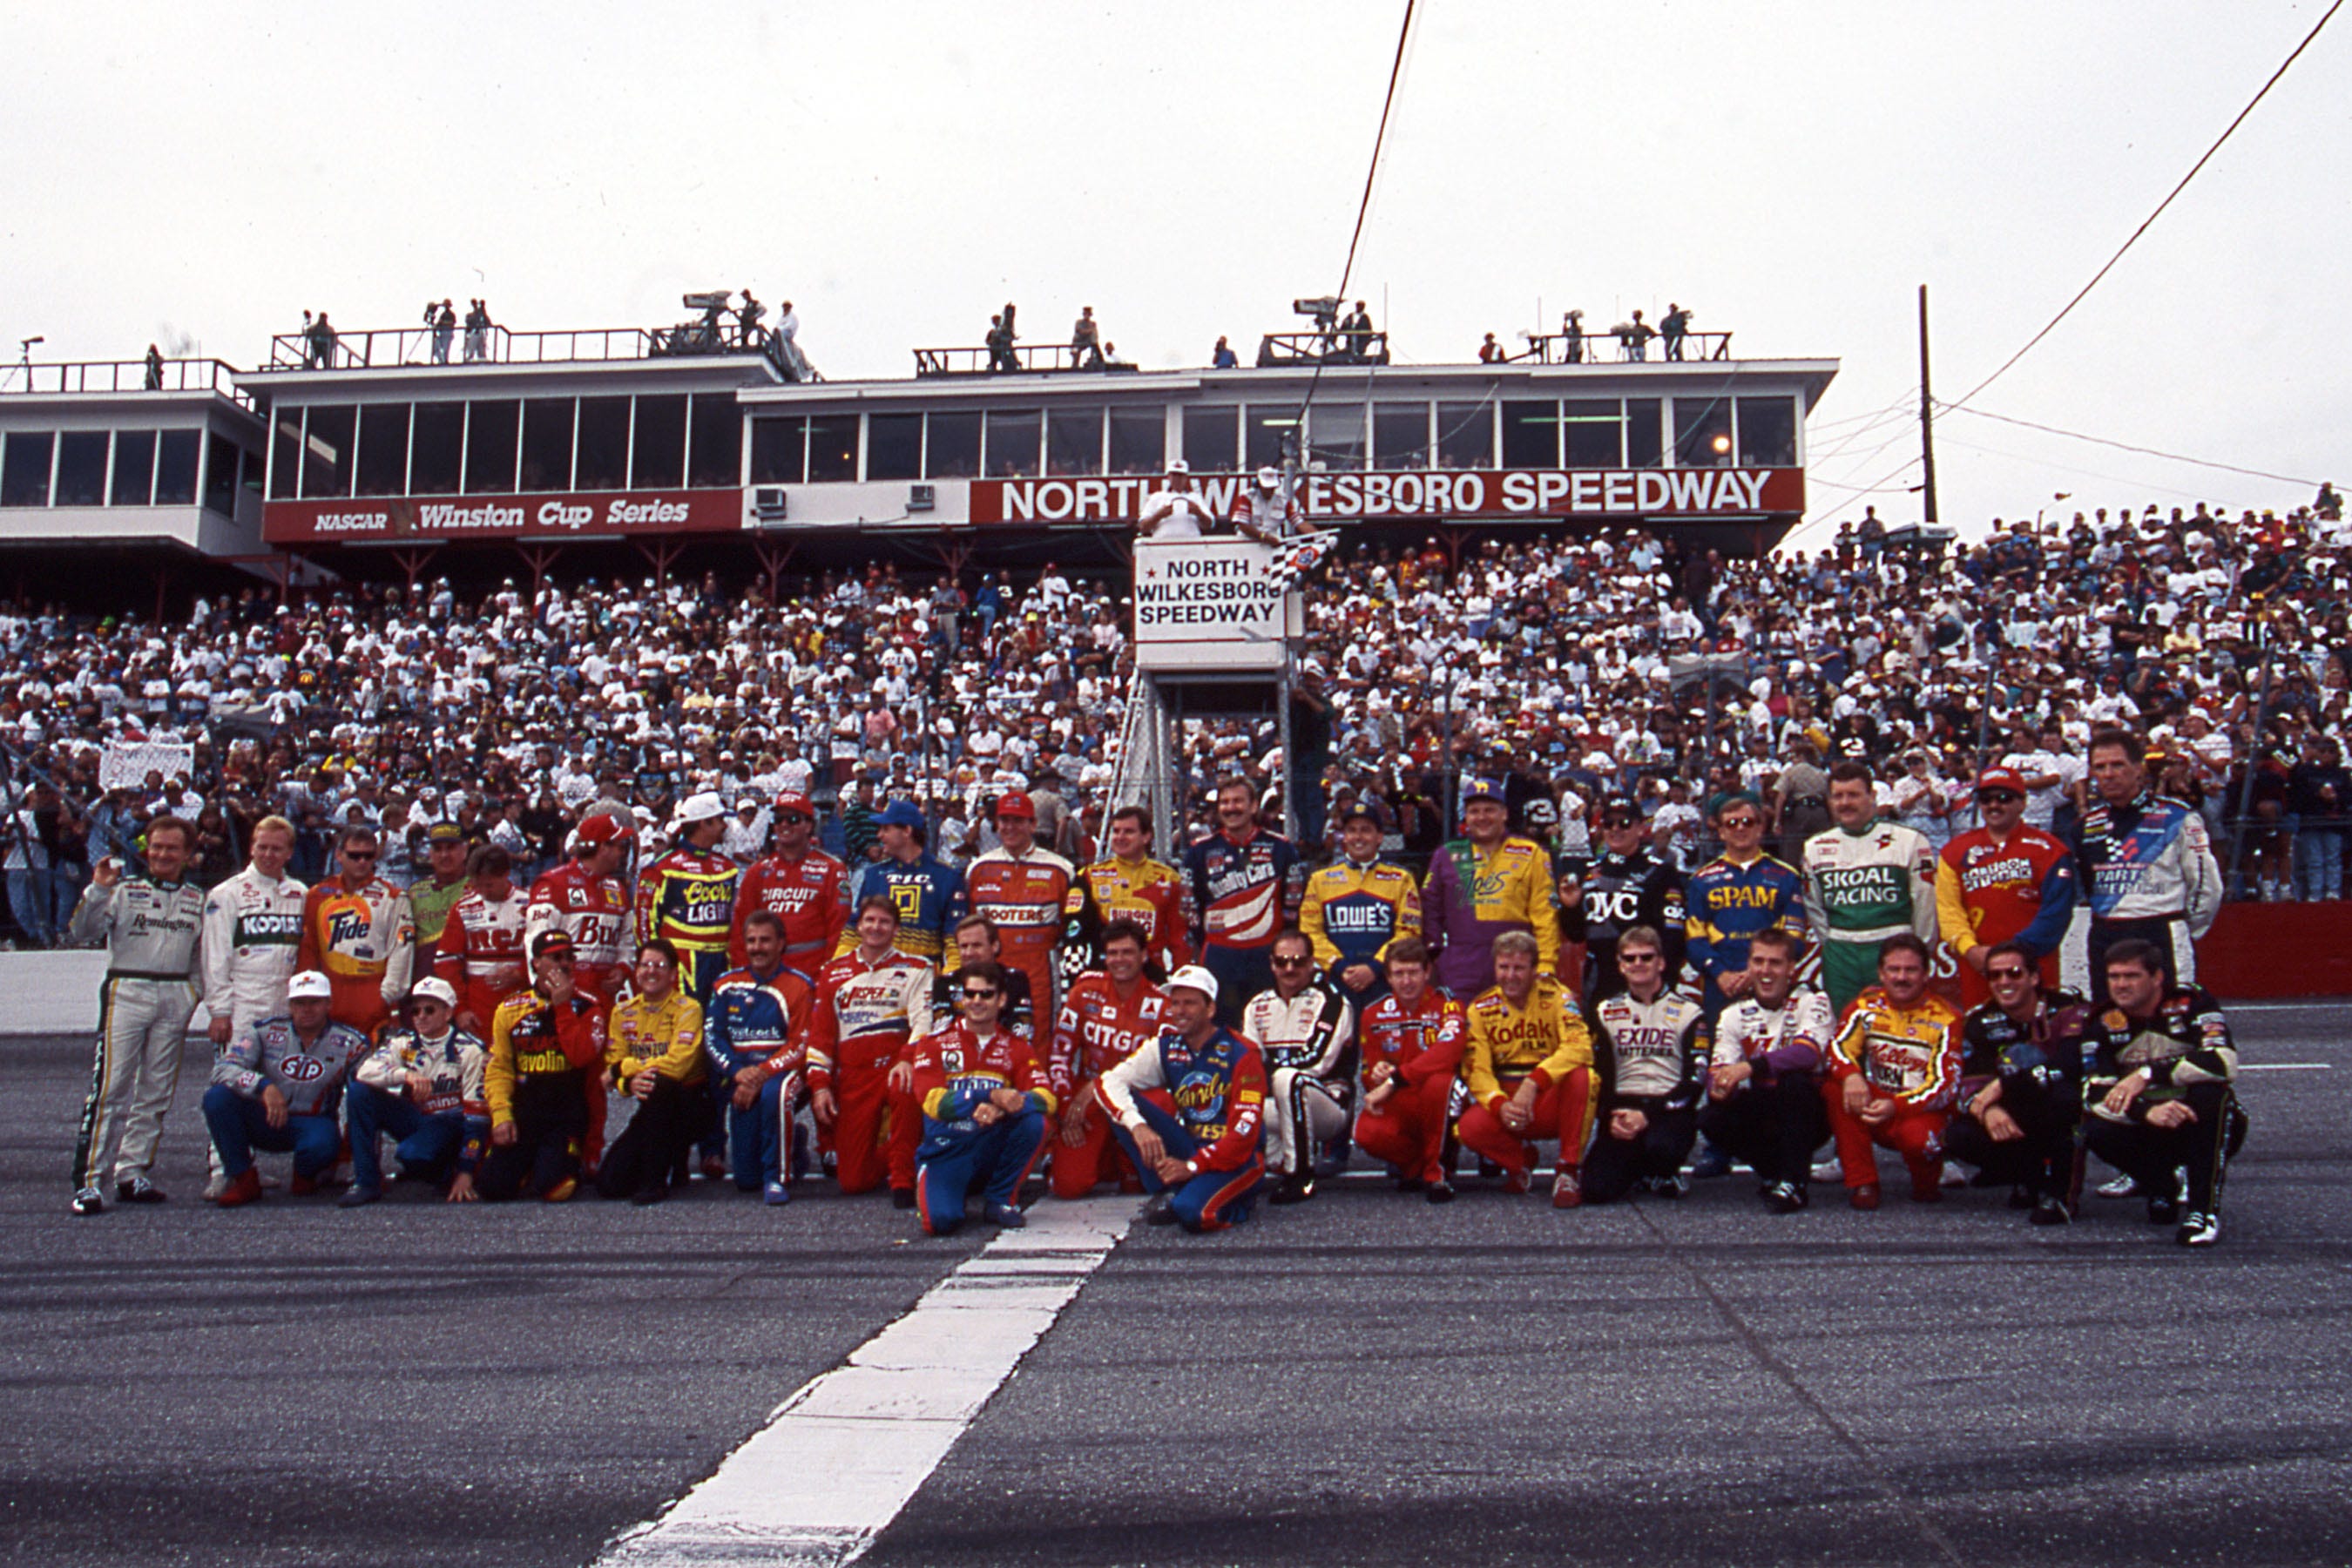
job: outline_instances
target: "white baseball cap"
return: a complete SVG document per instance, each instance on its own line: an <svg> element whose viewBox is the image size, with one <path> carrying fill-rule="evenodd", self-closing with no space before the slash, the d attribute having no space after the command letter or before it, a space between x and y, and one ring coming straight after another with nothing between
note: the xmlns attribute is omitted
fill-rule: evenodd
<svg viewBox="0 0 2352 1568"><path fill-rule="evenodd" d="M1167 990L1181 987L1200 991L1213 1004L1219 997L1219 984L1215 974L1202 965L1189 965L1178 969L1166 983Z"/></svg>
<svg viewBox="0 0 2352 1568"><path fill-rule="evenodd" d="M454 1009L457 1005L457 992L449 983L437 977L429 977L415 984L410 993L411 1000L434 1000Z"/></svg>
<svg viewBox="0 0 2352 1568"><path fill-rule="evenodd" d="M723 818L728 815L727 807L717 792L704 791L690 795L677 807L672 829L700 822Z"/></svg>
<svg viewBox="0 0 2352 1568"><path fill-rule="evenodd" d="M288 995L289 1000L299 999L331 999L332 995L331 983L326 974L318 971L306 971L294 974L289 982Z"/></svg>

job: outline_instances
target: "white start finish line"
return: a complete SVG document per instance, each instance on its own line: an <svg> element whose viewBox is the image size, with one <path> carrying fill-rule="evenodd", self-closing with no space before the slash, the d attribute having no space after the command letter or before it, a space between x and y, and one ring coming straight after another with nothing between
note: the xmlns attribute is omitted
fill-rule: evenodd
<svg viewBox="0 0 2352 1568"><path fill-rule="evenodd" d="M838 1565L856 1560L893 1520L1118 1243L1138 1209L1128 1201L1041 1204L1022 1230L1003 1232L835 1368L801 1387L711 1475L652 1520L617 1536L597 1561L599 1568L728 1568L731 1565Z"/></svg>

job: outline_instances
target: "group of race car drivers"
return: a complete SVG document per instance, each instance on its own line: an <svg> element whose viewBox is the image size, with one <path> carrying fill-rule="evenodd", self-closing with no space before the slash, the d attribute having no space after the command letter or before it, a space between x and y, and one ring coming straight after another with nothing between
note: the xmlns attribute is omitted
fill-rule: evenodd
<svg viewBox="0 0 2352 1568"><path fill-rule="evenodd" d="M1743 793L1711 804L1723 854L1687 878L1653 852L1630 802L1602 807L1601 855L1568 868L1514 824L1501 784L1465 783L1460 826L1423 879L1381 859L1378 820L1350 816L1339 859L1311 874L1240 778L1218 788L1215 826L1172 867L1150 858L1151 820L1137 806L1111 814L1106 858L1080 869L1040 845L1030 795L997 799L994 847L959 871L927 853L921 814L901 801L878 816L879 858L852 870L814 845L815 806L793 793L775 802L773 851L745 870L716 851L726 812L714 795L681 805L669 849L625 883L636 828L626 811L590 808L562 865L522 889L503 849L436 834L433 876L404 890L376 876L374 835L345 831L332 877L309 889L285 875L293 829L273 817L253 830L249 868L206 894L184 878L193 831L169 816L149 825L141 868L100 867L72 923L76 941L110 942L97 1063L76 1153L74 1212L163 1200L151 1174L194 1004L208 1001L216 1062L203 1099L216 1204L234 1208L262 1195L256 1150L291 1152L290 1194L318 1191L347 1162L346 1207L381 1198L388 1134L402 1174L461 1202L600 1193L653 1204L697 1172L781 1205L820 1166L847 1194L887 1187L932 1235L955 1230L975 1195L989 1223L1021 1226L1024 1187L1042 1160L1055 1196L1082 1199L1105 1183L1155 1194L1149 1218L1213 1231L1308 1197L1353 1142L1435 1204L1469 1160L1510 1192L1529 1192L1548 1142L1554 1206L1685 1194L1688 1178L1749 1165L1771 1212L1807 1208L1811 1179L1834 1169L1855 1209L1880 1205L1876 1147L1897 1152L1916 1202L1937 1202L1955 1160L2045 1226L2077 1213L2084 1152L2099 1154L2185 1246L2217 1242L2225 1166L2244 1131L2228 1022L2193 980L2193 939L2212 921L2220 879L2196 813L2147 791L2137 738L2115 730L2091 742L2095 800L2067 843L2021 820L2026 782L1998 767L1978 781L1984 824L1942 849L1882 815L1869 768L1847 761L1828 774L1832 821L1790 865L1762 851L1763 808ZM2082 899L2093 998L2055 987L2056 958ZM1956 954L1965 1014L1930 986L1938 940ZM633 1106L608 1145L610 1099Z"/></svg>

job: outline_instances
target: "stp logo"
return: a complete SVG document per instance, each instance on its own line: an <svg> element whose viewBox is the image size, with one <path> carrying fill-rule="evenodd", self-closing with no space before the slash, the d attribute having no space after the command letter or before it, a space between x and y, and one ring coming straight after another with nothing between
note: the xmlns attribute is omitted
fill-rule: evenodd
<svg viewBox="0 0 2352 1568"><path fill-rule="evenodd" d="M319 1058L305 1054L285 1058L279 1065L279 1075L292 1082L307 1083L318 1081L326 1075L326 1064Z"/></svg>

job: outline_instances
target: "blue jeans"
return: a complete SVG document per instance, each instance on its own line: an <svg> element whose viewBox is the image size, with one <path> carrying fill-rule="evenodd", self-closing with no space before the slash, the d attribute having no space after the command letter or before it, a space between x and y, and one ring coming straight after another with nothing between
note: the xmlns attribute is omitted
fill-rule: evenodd
<svg viewBox="0 0 2352 1568"><path fill-rule="evenodd" d="M749 1110L733 1106L731 1085L719 1091L727 1098L727 1133L734 1183L740 1191L756 1192L766 1183L784 1179L784 1162L789 1152L789 1139L783 1124L786 1107L797 1102L803 1080L802 1073L794 1071L762 1083L757 1100Z"/></svg>
<svg viewBox="0 0 2352 1568"><path fill-rule="evenodd" d="M917 1205L926 1235L951 1235L962 1223L971 1188L979 1184L989 1205L1011 1205L1017 1198L1020 1185L1034 1163L1045 1134L1045 1119L1041 1111L1030 1109L1004 1117L987 1128L935 1131L927 1139L918 1163L916 1188Z"/></svg>
<svg viewBox="0 0 2352 1568"><path fill-rule="evenodd" d="M396 1156L410 1171L431 1170L444 1175L466 1137L465 1117L461 1110L428 1115L405 1097L366 1084L354 1084L346 1099L354 1188L372 1191L380 1189L383 1179L378 1140L387 1132L397 1141Z"/></svg>
<svg viewBox="0 0 2352 1568"><path fill-rule="evenodd" d="M10 910L26 941L43 948L55 945L55 931L49 916L47 885L47 870L11 869L5 873Z"/></svg>
<svg viewBox="0 0 2352 1568"><path fill-rule="evenodd" d="M313 1177L332 1167L340 1149L341 1132L333 1115L293 1115L283 1127L272 1128L261 1101L245 1097L225 1085L215 1084L207 1089L202 1101L202 1112L222 1162L223 1173L234 1180L252 1167L254 1149L294 1153L293 1169L296 1176Z"/></svg>
<svg viewBox="0 0 2352 1568"><path fill-rule="evenodd" d="M1244 1223L1251 1216L1253 1197L1265 1175L1262 1152L1239 1170L1202 1172L1171 1191L1171 1206L1185 1230L1196 1232L1219 1230ZM1177 1158L1190 1158L1202 1148L1201 1142L1176 1115L1148 1095L1138 1100L1139 1108L1148 1125L1158 1134L1168 1152ZM1111 1130L1148 1191L1157 1194L1171 1190L1140 1157L1130 1131L1114 1121Z"/></svg>
<svg viewBox="0 0 2352 1568"><path fill-rule="evenodd" d="M2305 827L2296 834L2292 847L2297 898L2305 901L2334 900L2342 899L2345 843L2344 830L2336 827Z"/></svg>

